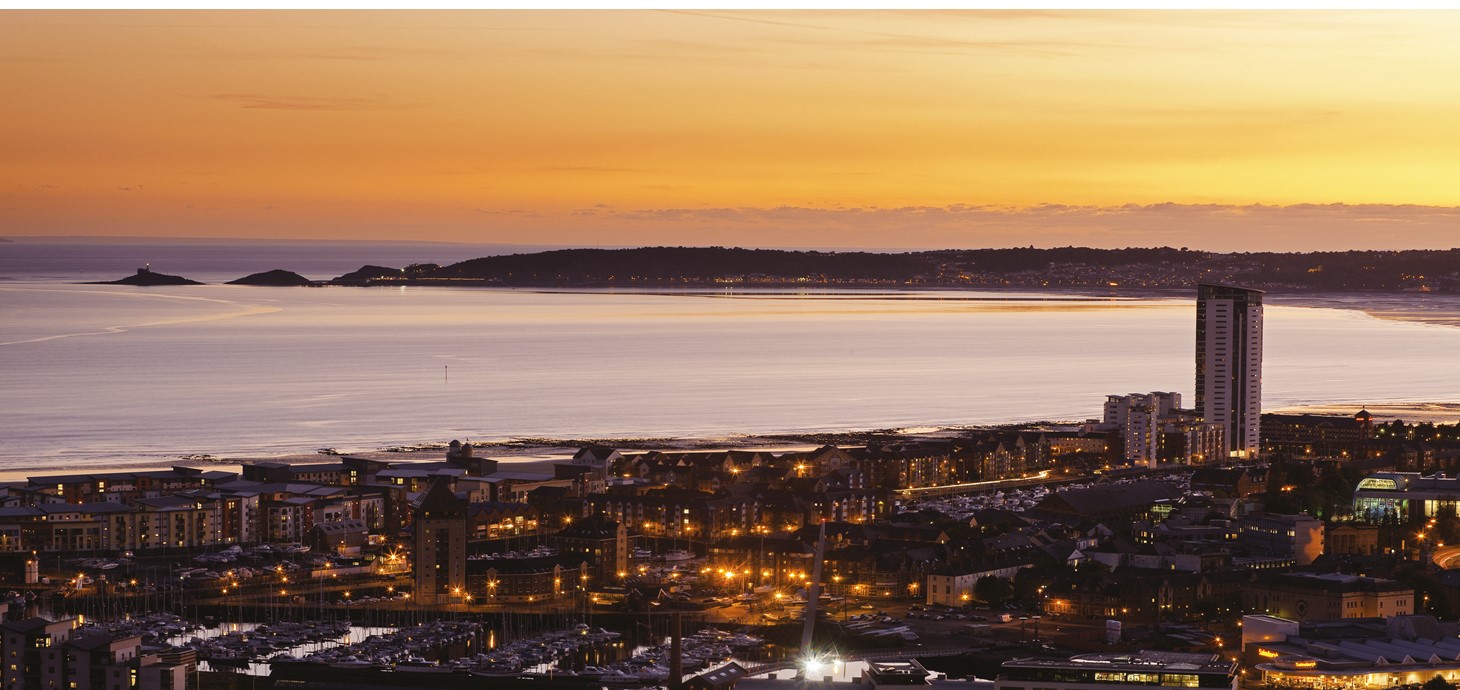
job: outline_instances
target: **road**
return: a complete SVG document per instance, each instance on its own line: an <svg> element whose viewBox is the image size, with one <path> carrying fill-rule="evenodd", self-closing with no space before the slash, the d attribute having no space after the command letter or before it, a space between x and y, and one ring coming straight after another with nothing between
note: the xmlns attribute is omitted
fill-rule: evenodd
<svg viewBox="0 0 1460 690"><path fill-rule="evenodd" d="M1460 568L1460 546L1446 546L1433 549L1431 557L1434 563L1440 567L1446 569Z"/></svg>

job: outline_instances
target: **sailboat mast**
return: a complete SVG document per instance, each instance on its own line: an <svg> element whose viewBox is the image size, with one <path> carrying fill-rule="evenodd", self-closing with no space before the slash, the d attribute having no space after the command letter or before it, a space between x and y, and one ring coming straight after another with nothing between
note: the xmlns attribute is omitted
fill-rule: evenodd
<svg viewBox="0 0 1460 690"><path fill-rule="evenodd" d="M805 610L805 617L801 645L801 652L803 656L810 654L813 635L818 612L826 544L826 524L822 522L819 528L817 544L815 551L812 579L808 593L808 600Z"/></svg>

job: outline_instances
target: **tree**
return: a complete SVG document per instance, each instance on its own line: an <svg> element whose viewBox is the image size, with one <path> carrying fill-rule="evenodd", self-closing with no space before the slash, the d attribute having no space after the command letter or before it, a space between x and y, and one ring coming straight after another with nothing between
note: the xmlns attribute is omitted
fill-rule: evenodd
<svg viewBox="0 0 1460 690"><path fill-rule="evenodd" d="M1013 597L1023 600L1037 600L1042 589L1051 583L1052 579L1049 574L1053 570L1050 568L1022 568L1016 572L1012 580Z"/></svg>
<svg viewBox="0 0 1460 690"><path fill-rule="evenodd" d="M991 605L997 605L1007 599L1012 590L1010 583L1005 579L990 575L981 578L975 583L974 595L977 599Z"/></svg>
<svg viewBox="0 0 1460 690"><path fill-rule="evenodd" d="M1440 674L1436 674L1433 678L1421 685L1423 690L1452 690L1455 686L1448 682Z"/></svg>

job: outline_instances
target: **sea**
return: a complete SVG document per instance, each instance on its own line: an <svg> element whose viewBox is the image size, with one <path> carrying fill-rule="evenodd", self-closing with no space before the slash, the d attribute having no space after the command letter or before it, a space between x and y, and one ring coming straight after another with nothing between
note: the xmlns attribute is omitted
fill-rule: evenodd
<svg viewBox="0 0 1460 690"><path fill-rule="evenodd" d="M304 453L327 447L347 453L450 440L674 438L712 441L778 433L921 428L1097 417L1106 394L1193 389L1194 302L1185 295L1127 298L1016 291L945 290L711 289L272 288L221 285L249 273L281 268L322 280L371 264L441 263L530 248L392 243L0 242L0 473L164 466L196 454L246 459ZM1460 328L1371 317L1360 309L1269 304L1265 311L1264 408L1460 401ZM201 286L146 288L79 283L124 277L143 265L210 283Z"/></svg>

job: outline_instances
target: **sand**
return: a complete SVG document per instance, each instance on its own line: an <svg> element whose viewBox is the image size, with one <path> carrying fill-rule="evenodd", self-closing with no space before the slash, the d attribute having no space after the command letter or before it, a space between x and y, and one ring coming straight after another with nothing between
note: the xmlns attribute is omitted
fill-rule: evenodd
<svg viewBox="0 0 1460 690"><path fill-rule="evenodd" d="M1337 293L1333 294L1305 294L1271 295L1265 300L1268 304L1303 307L1349 309L1361 311L1376 318L1451 327L1460 327L1460 295L1438 295L1430 293Z"/></svg>

